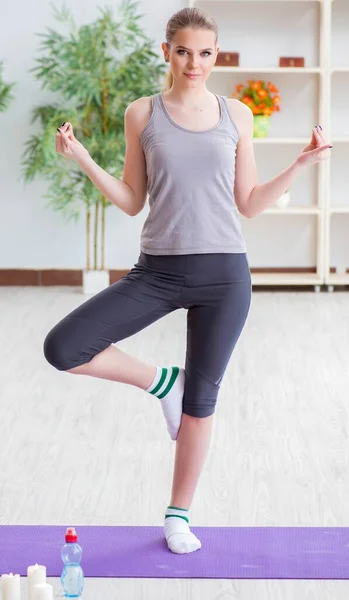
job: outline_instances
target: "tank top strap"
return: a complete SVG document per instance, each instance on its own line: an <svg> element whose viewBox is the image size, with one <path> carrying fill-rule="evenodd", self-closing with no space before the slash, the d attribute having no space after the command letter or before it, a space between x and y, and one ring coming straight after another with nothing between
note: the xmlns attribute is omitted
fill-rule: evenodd
<svg viewBox="0 0 349 600"><path fill-rule="evenodd" d="M160 92L151 96L152 102L152 118L159 122L162 122L165 126L169 126L168 120L161 101L161 92Z"/></svg>
<svg viewBox="0 0 349 600"><path fill-rule="evenodd" d="M227 97L222 95L219 95L220 104L222 112L222 121L221 125L225 125L229 129L233 128L235 133L239 138L239 132L237 127L231 116L227 102Z"/></svg>

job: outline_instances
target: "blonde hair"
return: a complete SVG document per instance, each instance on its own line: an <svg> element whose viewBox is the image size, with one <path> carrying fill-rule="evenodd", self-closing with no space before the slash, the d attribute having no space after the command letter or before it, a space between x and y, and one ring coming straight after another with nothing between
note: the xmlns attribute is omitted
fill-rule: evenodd
<svg viewBox="0 0 349 600"><path fill-rule="evenodd" d="M175 13L168 22L166 28L166 41L168 45L170 45L175 34L181 29L190 28L196 30L207 30L215 32L215 42L217 45L218 33L218 29L216 21L205 11L196 7L188 7L190 8L185 8ZM173 86L173 75L170 68L165 77L165 83L162 91L167 91Z"/></svg>

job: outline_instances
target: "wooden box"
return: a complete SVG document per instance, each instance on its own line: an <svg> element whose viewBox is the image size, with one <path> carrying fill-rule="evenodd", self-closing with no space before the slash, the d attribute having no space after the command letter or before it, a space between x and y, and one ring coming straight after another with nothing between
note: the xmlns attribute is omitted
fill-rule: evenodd
<svg viewBox="0 0 349 600"><path fill-rule="evenodd" d="M304 67L305 65L304 57L280 57L279 60L279 67Z"/></svg>
<svg viewBox="0 0 349 600"><path fill-rule="evenodd" d="M235 52L219 52L216 59L215 66L239 66L239 53Z"/></svg>

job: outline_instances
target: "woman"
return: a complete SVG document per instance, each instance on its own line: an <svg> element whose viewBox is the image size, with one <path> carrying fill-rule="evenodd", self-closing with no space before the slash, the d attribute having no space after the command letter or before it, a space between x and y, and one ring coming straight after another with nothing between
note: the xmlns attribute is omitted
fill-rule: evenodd
<svg viewBox="0 0 349 600"><path fill-rule="evenodd" d="M174 14L167 24L166 41L162 45L165 60L171 64L167 88L165 92L133 101L125 111L126 153L122 180L118 180L99 167L75 137L70 123L63 123L56 136L56 149L58 153L75 161L105 197L130 216L136 215L143 209L148 191L150 210L141 234L141 252L137 263L127 275L77 308L54 327L45 338L44 350L47 360L59 370L117 381L137 386L159 398L171 438L177 441L171 502L165 513L164 532L169 549L175 553L188 553L200 549L201 543L189 528L189 510L208 451L218 391L229 360L246 321L251 301L251 277L238 212L250 219L271 205L291 186L295 177L303 168L327 157L331 146L325 140L320 126L313 129L310 143L290 166L278 176L263 185L258 184L253 148L253 117L249 108L239 101L210 93L205 87L219 51L217 25L207 13L197 8L186 8ZM179 307L187 310L187 343L185 367L158 367L143 362L121 351L112 344L134 334Z"/></svg>

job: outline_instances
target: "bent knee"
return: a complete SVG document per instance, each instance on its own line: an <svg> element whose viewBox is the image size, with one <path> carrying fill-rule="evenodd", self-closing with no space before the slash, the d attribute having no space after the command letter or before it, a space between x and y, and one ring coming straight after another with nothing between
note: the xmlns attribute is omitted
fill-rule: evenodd
<svg viewBox="0 0 349 600"><path fill-rule="evenodd" d="M43 344L43 352L46 359L53 367L60 371L66 371L72 373L86 373L85 365L90 362L94 355L100 351L95 343L84 348L85 333L81 330L76 330L68 320L64 319L52 328L47 335Z"/></svg>
<svg viewBox="0 0 349 600"><path fill-rule="evenodd" d="M72 365L68 363L67 359L66 350L66 346L63 339L58 335L57 331L54 327L47 335L44 341L43 348L43 352L46 359L50 364L58 370L62 371L70 369Z"/></svg>

